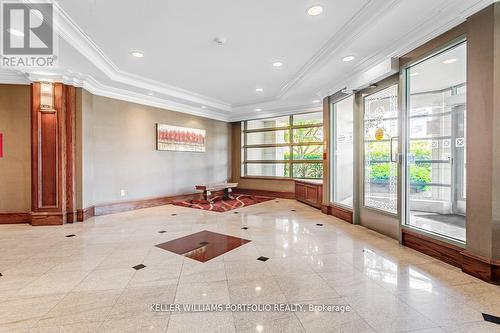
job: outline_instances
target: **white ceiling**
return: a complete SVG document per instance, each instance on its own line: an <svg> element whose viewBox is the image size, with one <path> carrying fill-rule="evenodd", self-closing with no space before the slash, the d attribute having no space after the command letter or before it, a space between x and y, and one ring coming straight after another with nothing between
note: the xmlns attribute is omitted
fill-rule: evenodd
<svg viewBox="0 0 500 333"><path fill-rule="evenodd" d="M228 121L319 109L321 104L312 101L343 88L356 76L360 76L374 66L393 57L397 57L463 21L468 16L493 2L493 0L318 0L269 0L265 1L221 0L210 1L202 0L59 0L60 11L59 24L59 68L51 71L66 82L82 86L93 93ZM323 14L315 17L307 16L306 9L320 3L324 8ZM219 47L212 41L216 37L225 37L228 43ZM31 73L28 77L32 80L47 77L46 73ZM348 64L340 59L348 54L357 58ZM144 53L144 58L131 57L130 53L137 50ZM284 67L276 68L271 65L275 61L283 61ZM261 94L254 91L257 87L265 89Z"/></svg>

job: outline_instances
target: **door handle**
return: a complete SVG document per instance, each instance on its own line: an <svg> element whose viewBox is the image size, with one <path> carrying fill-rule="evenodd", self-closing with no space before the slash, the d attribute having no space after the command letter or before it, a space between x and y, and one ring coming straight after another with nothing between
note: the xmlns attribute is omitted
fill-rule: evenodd
<svg viewBox="0 0 500 333"><path fill-rule="evenodd" d="M396 154L396 158L392 158L394 157L393 150L393 143L394 139L398 139L400 137L396 136L394 136L390 138L390 161L393 162L397 163L398 162L397 155L399 154Z"/></svg>

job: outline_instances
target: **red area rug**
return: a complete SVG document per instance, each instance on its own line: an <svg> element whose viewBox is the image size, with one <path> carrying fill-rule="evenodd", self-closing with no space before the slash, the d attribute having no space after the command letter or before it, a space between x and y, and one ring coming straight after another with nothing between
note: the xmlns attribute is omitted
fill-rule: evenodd
<svg viewBox="0 0 500 333"><path fill-rule="evenodd" d="M172 202L174 205L205 210L219 212L224 212L239 208L248 206L267 201L271 200L274 198L267 197L255 196L240 194L233 194L234 199L228 200L223 200L221 196L217 196L212 199L213 203L203 200L179 201Z"/></svg>

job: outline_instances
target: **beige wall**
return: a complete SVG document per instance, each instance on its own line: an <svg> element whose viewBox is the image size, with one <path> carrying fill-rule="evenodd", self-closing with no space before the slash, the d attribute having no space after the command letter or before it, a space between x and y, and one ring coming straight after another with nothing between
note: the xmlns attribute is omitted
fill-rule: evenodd
<svg viewBox="0 0 500 333"><path fill-rule="evenodd" d="M238 183L240 188L247 189L261 190L285 192L294 192L295 190L294 181L286 179L265 179L241 177L241 122L232 123L232 151L231 155L232 159L232 170L231 174L232 176L231 181Z"/></svg>
<svg viewBox="0 0 500 333"><path fill-rule="evenodd" d="M4 149L4 157L0 159L0 211L29 211L31 208L31 184L30 139L30 85L10 85L0 84L0 133L3 133Z"/></svg>
<svg viewBox="0 0 500 333"><path fill-rule="evenodd" d="M475 254L490 257L492 248L491 227L492 215L492 183L493 171L492 167L493 103L493 83L492 79L493 69L493 36L494 28L491 20L493 12L493 7L489 7L473 16L467 21L467 105L467 204L467 226L466 230L467 250Z"/></svg>
<svg viewBox="0 0 500 333"><path fill-rule="evenodd" d="M80 157L82 161L81 180L82 188L81 207L88 207L92 205L120 201L193 193L195 184L228 181L230 168L230 124L223 122L189 115L93 95L85 91L81 91L81 109L77 117L82 119ZM207 152L201 153L157 151L155 147L155 123L161 123L202 129L206 130ZM127 192L123 198L120 193L122 189Z"/></svg>

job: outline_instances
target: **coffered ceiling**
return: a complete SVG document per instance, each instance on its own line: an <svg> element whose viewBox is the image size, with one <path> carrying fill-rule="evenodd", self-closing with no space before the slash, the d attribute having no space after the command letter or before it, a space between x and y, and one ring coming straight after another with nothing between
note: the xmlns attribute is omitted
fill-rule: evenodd
<svg viewBox="0 0 500 333"><path fill-rule="evenodd" d="M39 71L24 71L29 80L53 78L84 87L93 93L227 121L233 121L264 116L319 109L321 97L355 83L357 85L368 84L370 70L397 57L465 20L468 16L493 2L493 0L318 0L270 0L266 1L222 0L146 0L142 1L122 0L58 0L59 64L58 69ZM307 9L314 5L322 5L323 12L316 16L307 15ZM391 74L390 65L387 70L378 71L377 77ZM345 56L355 56L351 62L341 61ZM15 75L2 75L2 80L13 79ZM131 56L134 51L142 53L142 58ZM215 42L216 37L225 41L222 46ZM281 68L272 65L276 62L282 62Z"/></svg>

